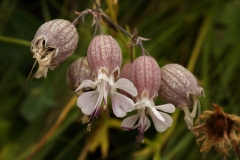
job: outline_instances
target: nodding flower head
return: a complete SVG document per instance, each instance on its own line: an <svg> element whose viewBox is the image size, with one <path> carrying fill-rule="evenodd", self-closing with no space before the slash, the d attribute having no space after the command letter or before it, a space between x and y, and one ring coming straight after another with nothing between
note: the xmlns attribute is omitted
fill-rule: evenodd
<svg viewBox="0 0 240 160"><path fill-rule="evenodd" d="M74 52L78 42L78 34L76 29L74 25L70 22L66 20L61 19L57 19L45 23L39 27L37 31L33 40L32 39L31 52L32 52L34 56L32 57L37 59L39 65L39 69L38 70L35 74L35 78L39 78L43 76L46 78L48 69L49 67L52 71L54 69Z"/></svg>
<svg viewBox="0 0 240 160"><path fill-rule="evenodd" d="M88 80L83 81L76 91L87 87L92 88L96 88L96 90L87 92L82 94L78 99L77 104L84 114L90 115L90 125L94 118L96 118L102 109L106 109L108 112L107 101L107 97L110 96L112 104L113 112L117 117L122 117L126 115L126 113L132 111L134 107L134 102L129 98L124 95L117 92L117 89L123 90L133 96L137 96L137 91L132 82L127 79L123 78L117 79L119 77L121 62L122 64L122 57L120 48L118 44L111 36L105 35L101 35L94 37L90 44L88 48L88 53L87 55L88 63L91 69L92 73L94 77L94 81Z"/></svg>
<svg viewBox="0 0 240 160"><path fill-rule="evenodd" d="M171 113L175 111L175 107L171 104L168 104L156 106L154 102L156 100L160 86L160 80L161 76L160 69L156 61L152 57L148 56L140 56L133 62L132 67L131 76L131 80L138 91L138 95L135 98L136 103L134 108L138 111L136 115L131 116L123 120L122 125L121 125L123 129L128 130L139 128L139 134L137 137L137 142L139 143L143 141L144 133L150 126L150 121L148 118L148 114L150 115L153 121L155 127L158 132L162 132L172 125L172 118L167 114L163 112ZM138 120L137 124L134 123Z"/></svg>
<svg viewBox="0 0 240 160"><path fill-rule="evenodd" d="M109 35L99 35L95 37L94 37L90 44L88 48L87 56L90 68L95 76L98 76L99 72L106 72L107 75L109 75L114 72L115 72L116 76L118 77L120 73L120 69L122 62L122 55L120 46L118 44L115 39L114 39Z"/></svg>
<svg viewBox="0 0 240 160"><path fill-rule="evenodd" d="M161 86L159 92L159 96L165 101L173 104L179 108L184 110L185 114L184 118L187 125L189 129L192 129L193 125L193 119L196 115L197 109L197 105L199 109L199 113L201 112L200 109L200 104L197 98L199 96L204 96L204 92L202 87L199 86L196 79L193 75L192 73L182 66L178 64L168 64L161 68L162 78ZM193 106L193 110L190 114L189 107Z"/></svg>
<svg viewBox="0 0 240 160"><path fill-rule="evenodd" d="M131 81L135 84L133 85L137 88L138 92L137 98L139 99L143 99L145 95L146 96L150 99L153 99L157 97L158 95L158 91L160 87L161 75L159 67L155 59L149 56L139 56L133 63L133 65L131 75Z"/></svg>

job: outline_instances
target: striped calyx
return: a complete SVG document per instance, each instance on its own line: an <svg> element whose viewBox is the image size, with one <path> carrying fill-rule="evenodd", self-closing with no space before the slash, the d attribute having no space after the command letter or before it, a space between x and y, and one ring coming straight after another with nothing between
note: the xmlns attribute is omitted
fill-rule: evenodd
<svg viewBox="0 0 240 160"><path fill-rule="evenodd" d="M192 95L199 96L204 96L204 92L202 87L199 86L196 79L193 75L192 73L182 66L178 64L168 64L161 68L161 73L162 79L161 86L159 92L159 96L165 101L169 103L171 103L180 108L184 107L185 106L189 106L187 107L193 106L194 101Z"/></svg>
<svg viewBox="0 0 240 160"><path fill-rule="evenodd" d="M92 75L90 67L88 66L87 57L82 57L80 58L79 58L70 65L68 69L66 79L68 87L73 91L75 91L80 85L83 81L88 79L93 80L92 77ZM85 88L81 89L84 91L87 89Z"/></svg>
<svg viewBox="0 0 240 160"><path fill-rule="evenodd" d="M141 56L134 60L134 61L132 65L131 78L131 80L136 88L137 88L138 92L137 98L142 99L142 98L147 96L149 99L153 99L157 97L159 88L160 88L161 77L160 73L160 69L155 59L149 56Z"/></svg>
<svg viewBox="0 0 240 160"><path fill-rule="evenodd" d="M49 67L52 71L54 69L67 58L73 53L76 48L78 41L78 34L76 29L74 25L70 22L66 20L61 19L57 19L45 23L39 27L32 42L31 49L30 49L33 54L33 58L36 58L39 64L39 68L37 72L35 74L35 78L39 78L43 76L46 78L48 69Z"/></svg>
<svg viewBox="0 0 240 160"><path fill-rule="evenodd" d="M131 73L132 67L132 63L129 62L127 63L122 67L120 75L120 78L125 78L129 80L131 79Z"/></svg>
<svg viewBox="0 0 240 160"><path fill-rule="evenodd" d="M120 47L115 39L108 35L98 35L93 38L88 48L87 56L89 65L92 71L94 76L97 76L99 70L103 69L108 73L105 73L109 75L113 72L118 71L117 76L119 76L119 72L122 61L122 55Z"/></svg>
<svg viewBox="0 0 240 160"><path fill-rule="evenodd" d="M120 78L125 78L129 80L131 80L131 73L132 67L132 63L129 62L127 63L122 67L120 75ZM120 92L126 96L130 98L132 98L132 96L128 93L122 90Z"/></svg>

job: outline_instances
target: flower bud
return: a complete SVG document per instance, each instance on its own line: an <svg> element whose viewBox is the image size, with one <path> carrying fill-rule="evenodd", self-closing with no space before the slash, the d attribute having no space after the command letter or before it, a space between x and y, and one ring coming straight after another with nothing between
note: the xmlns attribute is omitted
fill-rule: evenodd
<svg viewBox="0 0 240 160"><path fill-rule="evenodd" d="M197 98L197 96L204 96L204 92L202 88L197 83L197 81L191 72L186 69L182 66L178 64L168 64L161 68L161 72L162 78L161 86L159 92L159 96L165 101L174 105L178 107L184 111L185 115L184 119L189 129L191 130L193 126L193 119L196 115L197 109L198 108L200 115L201 109L200 104ZM193 109L191 113L190 114L189 107L192 107L193 105Z"/></svg>
<svg viewBox="0 0 240 160"><path fill-rule="evenodd" d="M75 91L80 85L83 81L88 79L90 80L94 80L92 79L92 75L89 65L88 67L87 57L82 57L80 58L79 58L71 64L69 68L68 69L66 79L68 87L73 91ZM84 88L76 92L79 97L80 93L85 92L89 89L88 88Z"/></svg>
<svg viewBox="0 0 240 160"><path fill-rule="evenodd" d="M74 25L70 22L66 20L61 19L57 19L45 23L39 27L32 42L31 51L32 52L34 56L32 57L37 59L39 65L39 69L38 70L35 74L35 78L39 78L43 76L46 77L47 75L48 68L52 69L53 70L61 63L73 53L77 45L78 41L78 34L76 29Z"/></svg>
<svg viewBox="0 0 240 160"><path fill-rule="evenodd" d="M168 64L161 68L161 73L162 79L161 86L159 92L159 96L165 101L169 103L171 103L180 108L184 106L193 106L193 100L190 95L203 96L204 96L204 92L202 88L197 83L196 79L193 75L192 73L182 66L178 64Z"/></svg>
<svg viewBox="0 0 240 160"><path fill-rule="evenodd" d="M122 61L122 56L120 47L116 41L115 39L108 35L98 35L93 38L88 48L87 56L89 65L93 73L93 75L97 76L100 69L103 68L109 73L106 74L111 74L112 72L117 70L119 71ZM116 76L119 76L119 72L118 75Z"/></svg>
<svg viewBox="0 0 240 160"><path fill-rule="evenodd" d="M137 98L141 99L145 96L147 96L149 99L156 98L158 94L158 91L160 87L161 78L160 71L158 64L155 59L149 56L141 56L134 60L134 61L132 65L131 78L131 80L136 88L137 88L138 92Z"/></svg>

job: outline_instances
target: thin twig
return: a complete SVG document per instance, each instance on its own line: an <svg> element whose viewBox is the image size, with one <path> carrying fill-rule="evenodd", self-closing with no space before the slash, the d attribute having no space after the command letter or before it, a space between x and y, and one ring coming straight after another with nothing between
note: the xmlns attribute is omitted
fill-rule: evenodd
<svg viewBox="0 0 240 160"><path fill-rule="evenodd" d="M98 5L96 10L97 11L90 9L86 9L85 11L81 12L75 12L76 15L78 15L72 23L75 25L77 24L80 18L82 18L84 22L84 16L87 14L92 14L94 18L93 25L94 25L96 21L98 27L100 31L100 34L103 34L101 26L99 21L99 17L101 16L103 17L108 21L116 28L120 31L127 35L128 36L132 39L132 44L130 45L138 46L140 46L143 55L149 55L149 54L144 47L142 41L147 41L151 39L144 38L136 35L138 34L137 30L135 29L133 34L131 34L128 32L123 28L117 24L104 13L101 8L98 8L99 7ZM96 34L96 30L95 28L94 35ZM129 46L131 47L133 46ZM130 53L132 54L132 52ZM132 55L130 56L132 57Z"/></svg>
<svg viewBox="0 0 240 160"><path fill-rule="evenodd" d="M234 146L234 150L238 158L240 159L240 149L238 144L235 144Z"/></svg>

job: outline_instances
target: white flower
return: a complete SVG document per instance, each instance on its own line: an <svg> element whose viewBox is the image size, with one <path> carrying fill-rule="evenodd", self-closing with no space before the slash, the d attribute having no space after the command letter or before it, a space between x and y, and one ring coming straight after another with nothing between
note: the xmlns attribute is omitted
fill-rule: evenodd
<svg viewBox="0 0 240 160"><path fill-rule="evenodd" d="M137 142L142 142L144 135L144 131L146 131L150 126L150 120L148 119L148 115L150 115L153 121L155 127L158 132L162 132L172 125L172 117L165 113L172 113L175 111L175 107L171 104L167 104L155 106L155 104L153 100L148 98L149 97L143 97L143 99L139 100L138 98L135 109L139 111L134 115L127 118L122 121L121 127L126 130L129 130L137 128L139 129L139 134L137 138Z"/></svg>
<svg viewBox="0 0 240 160"><path fill-rule="evenodd" d="M98 71L98 75L95 81L90 80L86 80L82 82L82 84L78 87L76 91L86 87L95 88L96 88L96 90L88 92L83 93L78 99L77 102L78 107L81 108L82 112L87 115L91 115L90 119L92 119L92 120L97 117L101 110L102 102L103 100L103 109L107 109L107 99L108 95L110 95L112 103L113 113L118 117L122 117L126 115L126 113L132 111L134 108L134 102L129 98L117 92L117 89L120 89L134 96L138 95L137 94L137 91L132 82L124 78L119 79L115 83L114 73L119 73L119 69L114 70L108 77L108 71L106 68L102 68Z"/></svg>

